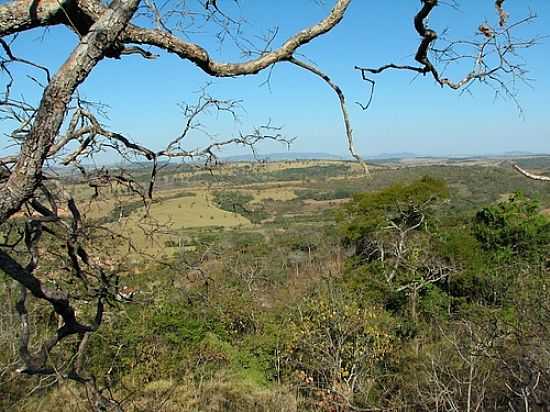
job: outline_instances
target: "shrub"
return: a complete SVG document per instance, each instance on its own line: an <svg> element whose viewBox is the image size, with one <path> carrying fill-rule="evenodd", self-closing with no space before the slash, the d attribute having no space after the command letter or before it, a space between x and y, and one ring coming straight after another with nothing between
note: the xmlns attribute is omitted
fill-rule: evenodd
<svg viewBox="0 0 550 412"><path fill-rule="evenodd" d="M284 360L287 374L297 380L310 396L316 399L318 410L333 410L333 403L361 407L371 406L372 396L377 390L377 377L384 375L384 364L393 354L394 349L393 324L389 317L379 308L374 305L364 305L356 300L353 295L329 286L319 290L317 295L307 298L287 327L288 335L284 351Z"/></svg>
<svg viewBox="0 0 550 412"><path fill-rule="evenodd" d="M477 213L473 229L476 237L485 250L498 252L511 255L523 255L545 253L550 242L550 219L539 213L539 203L529 199L519 193L517 193L508 200L485 208Z"/></svg>

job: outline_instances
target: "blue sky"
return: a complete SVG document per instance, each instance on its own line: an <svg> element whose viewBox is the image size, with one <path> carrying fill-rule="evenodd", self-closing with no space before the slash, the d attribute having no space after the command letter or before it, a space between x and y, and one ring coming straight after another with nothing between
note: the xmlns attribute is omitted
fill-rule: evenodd
<svg viewBox="0 0 550 412"><path fill-rule="evenodd" d="M377 76L376 94L371 108L365 113L353 103L367 100L369 89L354 69L354 65L375 66L391 62L404 64L411 63L418 44L418 37L412 26L412 19L421 2L408 0L378 2L354 0L343 22L332 32L300 50L308 58L314 61L342 87L348 99L358 150L364 156L407 151L422 154L443 155L499 153L516 150L550 153L550 82L547 65L550 61L550 38L523 54L532 82L531 87L519 86L519 98L526 115L522 117L512 101L495 98L494 91L487 87L475 86L468 95L440 88L428 77L417 78L412 72L389 72ZM317 78L286 63L278 64L272 72L269 87L262 85L267 78L267 72L245 78L229 79L211 79L192 64L161 52L158 60L150 61L134 56L102 61L81 89L81 95L109 104L108 126L156 148L161 147L178 133L184 120L177 103L194 101L200 88L210 81L209 92L214 96L242 100L243 110L238 124L213 114L202 119L213 134L225 137L270 121L283 127L286 135L298 138L291 150L346 154L346 144L338 103L332 91ZM280 44L291 33L319 20L332 7L333 1L325 0L321 6L313 0L283 0L277 1L241 0L240 11L248 21L245 28L249 33L261 33L270 27L279 26L276 44ZM77 39L65 27L31 31L18 39L13 48L16 54L56 69L67 56ZM494 22L496 18L492 0L462 0L460 11L441 6L430 17L430 26L439 31L448 28L451 38L471 37L483 20ZM526 16L530 9L537 13L538 19L521 33L525 37L550 34L550 2L543 0L509 0L505 3L513 20ZM241 59L238 53L229 43L222 49L209 35L198 33L191 38L209 49L217 59L235 61ZM18 91L29 99L39 98L30 81L21 78ZM282 146L266 145L260 149L264 152L284 151ZM206 138L197 134L192 141L198 145ZM232 1L220 2L235 11ZM229 149L226 154L236 154L239 150Z"/></svg>

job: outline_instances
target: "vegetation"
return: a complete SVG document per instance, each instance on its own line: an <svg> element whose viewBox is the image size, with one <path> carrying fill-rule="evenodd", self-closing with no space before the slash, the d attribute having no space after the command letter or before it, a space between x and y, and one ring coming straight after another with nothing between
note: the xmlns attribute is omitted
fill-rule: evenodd
<svg viewBox="0 0 550 412"><path fill-rule="evenodd" d="M315 13L298 13L295 3L264 2L248 21L239 1L73 0L53 1L11 0L0 3L0 107L5 143L0 150L0 340L0 408L4 410L179 411L278 411L425 410L550 409L548 366L548 191L537 184L548 180L545 159L535 159L531 172L515 165L517 175L500 162L467 160L417 168L400 162L379 166L369 180L368 169L355 150L354 133L343 89L301 52L348 20L348 13L373 13L366 1L335 0ZM261 142L292 143L272 121L246 127L239 117L246 114L239 99L212 97L210 79L268 74L280 63L314 76L332 91L342 118L345 142L353 161L332 161L222 165L218 151L229 146L247 147L255 155ZM366 111L374 100L375 76L391 69L421 75L443 89L472 91L475 84L486 85L518 105L516 85L527 80L522 53L540 40L525 29L536 15L509 16L505 0L493 1L493 20L478 16L483 22L465 38L450 40L451 29L439 36L431 17L439 1L425 0L409 16L419 40L408 53L414 61L373 67L356 66L351 72L370 91L359 107ZM181 84L197 94L195 102L180 102L180 131L171 130L168 110L154 98L137 99L137 94L160 90L161 84ZM110 124L109 101L117 91L111 85L117 77L130 88L123 112L149 114L161 127L130 118ZM138 71L127 65L135 57L143 63L171 54L170 64L146 80L130 83ZM31 41L37 29L44 29L43 42L54 27L72 35L42 48ZM202 76L185 73L183 83L174 77L182 61ZM384 22L374 32L374 43L389 43ZM349 49L355 36L345 29L341 50ZM296 105L296 110L316 111L311 100ZM277 17L287 22L292 15L292 25L277 30ZM94 101L92 94L101 89L106 101ZM132 132L109 129L118 124L133 128ZM284 188L285 195L269 195L274 188ZM430 116L425 116L419 127L430 127ZM91 78L103 87L84 86ZM431 100L425 95L421 104L429 109ZM234 90L240 94L241 82L232 81ZM150 136L164 130L173 136ZM131 76L115 76L118 68ZM141 132L150 139L134 139ZM141 100L147 107L133 107Z"/></svg>
<svg viewBox="0 0 550 412"><path fill-rule="evenodd" d="M113 300L105 310L103 327L89 337L87 356L82 361L100 390L125 411L258 411L463 410L544 410L550 401L550 346L550 300L546 292L550 286L548 251L550 247L548 207L549 188L542 183L521 182L526 193L537 193L537 200L513 190L504 168L483 201L468 204L463 200L476 189L478 175L490 172L477 165L464 168L445 168L446 178L439 167L423 167L394 171L377 170L372 184L379 190L351 193L343 204L311 199L313 190L294 186L298 199L273 200L268 196L252 196L263 188L245 189L240 184L212 193L213 204L229 213L251 216L250 210L266 211L279 218L236 228L210 226L178 228L165 244L172 253L162 262L154 260L134 266L127 260L123 283L137 292L132 297ZM4 306L0 339L5 350L0 356L1 410L85 410L89 404L84 387L57 379L25 378L16 372L17 350L10 339L20 326L11 306L17 298L16 285L4 278L1 284ZM27 309L38 336L48 336L57 326L56 316L37 303ZM159 205L200 199L198 192L172 192L160 193ZM327 193L336 193L343 184L353 188L357 177L323 182ZM71 362L65 349L78 343L77 339L69 339L53 353L55 362ZM311 209L312 202L319 202L319 208Z"/></svg>
<svg viewBox="0 0 550 412"><path fill-rule="evenodd" d="M259 223L268 216L263 210L252 210L249 203L255 198L251 195L236 191L228 192L230 191L222 191L215 194L214 201L220 209L230 212L240 214L249 220L254 223Z"/></svg>

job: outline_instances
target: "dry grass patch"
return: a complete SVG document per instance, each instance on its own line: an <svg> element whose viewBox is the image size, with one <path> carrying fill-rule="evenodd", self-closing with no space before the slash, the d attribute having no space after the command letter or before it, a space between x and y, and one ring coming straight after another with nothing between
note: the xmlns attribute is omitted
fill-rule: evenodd
<svg viewBox="0 0 550 412"><path fill-rule="evenodd" d="M184 228L192 228L210 226L215 226L232 227L251 224L248 220L240 215L222 210L216 207L212 199L212 194L205 191L197 191L193 197L188 197L172 199L153 204L151 208L151 215L162 224L168 224L177 229Z"/></svg>
<svg viewBox="0 0 550 412"><path fill-rule="evenodd" d="M251 224L247 219L238 214L224 211L216 207L212 200L212 193L205 191L196 191L194 196L181 197L162 201L153 204L150 209L150 216L144 217L144 208L133 212L130 216L112 224L111 228L116 232L131 240L133 245L138 251L142 251L151 256L158 258L171 255L174 251L166 247L166 241L175 239L175 234L169 233L183 229L214 226L228 227L247 226ZM131 253L127 243L121 241L121 248ZM159 198L169 196L168 190L158 194ZM149 235L156 230L154 237Z"/></svg>
<svg viewBox="0 0 550 412"><path fill-rule="evenodd" d="M147 411L154 412L293 412L297 412L298 408L295 393L291 388L284 387L264 388L233 378L220 376L198 383L190 379L178 383L169 379L152 382L137 388L131 388L132 392L128 398L128 393L114 393L116 399L122 400L122 410L129 412ZM68 383L54 389L47 395L40 398L34 397L30 398L16 410L22 412L56 411L63 412L90 411L95 404L88 401L82 387L73 383ZM115 409L106 405L105 409L110 411Z"/></svg>
<svg viewBox="0 0 550 412"><path fill-rule="evenodd" d="M297 198L295 191L288 188L267 188L269 189L246 190L242 191L253 196L254 198L251 203L260 203L265 200L288 201Z"/></svg>

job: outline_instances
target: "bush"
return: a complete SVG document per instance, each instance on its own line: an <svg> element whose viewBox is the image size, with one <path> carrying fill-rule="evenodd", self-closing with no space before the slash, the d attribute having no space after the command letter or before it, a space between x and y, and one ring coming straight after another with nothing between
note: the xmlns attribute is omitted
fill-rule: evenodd
<svg viewBox="0 0 550 412"><path fill-rule="evenodd" d="M254 198L253 196L248 194L237 191L221 191L215 193L214 201L220 209L233 213L239 214L251 221L253 223L259 223L268 217L267 213L262 210L253 210L249 204Z"/></svg>
<svg viewBox="0 0 550 412"><path fill-rule="evenodd" d="M518 192L508 200L483 209L477 213L473 230L482 247L486 250L511 255L529 255L547 253L550 242L550 219L539 213L539 206L538 202L528 199Z"/></svg>
<svg viewBox="0 0 550 412"><path fill-rule="evenodd" d="M378 377L385 375L384 365L393 355L395 341L392 332L394 326L390 318L379 308L364 302L359 303L353 295L329 286L319 290L317 295L307 298L287 327L288 335L284 351L284 360L287 375L297 380L309 396L316 400L316 410L333 410L334 404L368 407L377 406L372 396L378 391Z"/></svg>
<svg viewBox="0 0 550 412"><path fill-rule="evenodd" d="M429 208L436 201L448 197L448 188L445 181L426 176L408 185L396 184L378 192L359 193L354 195L352 201L344 206L337 219L342 222L341 231L345 238L351 241L357 241L370 232L380 229L381 225L387 225L389 221L398 224L404 223L411 225L418 221L419 213L429 212Z"/></svg>

